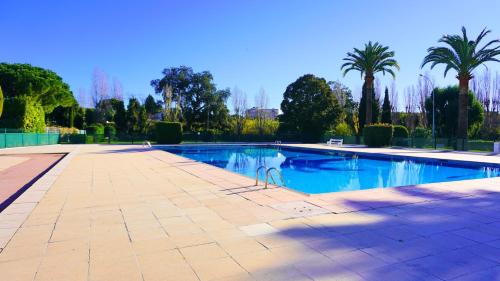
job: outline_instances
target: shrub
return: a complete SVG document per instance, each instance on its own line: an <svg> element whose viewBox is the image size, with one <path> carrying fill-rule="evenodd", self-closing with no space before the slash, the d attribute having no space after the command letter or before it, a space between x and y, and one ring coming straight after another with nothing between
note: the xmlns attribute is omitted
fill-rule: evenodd
<svg viewBox="0 0 500 281"><path fill-rule="evenodd" d="M110 125L106 125L104 128L104 132L105 136L112 136L116 135L116 128L114 126Z"/></svg>
<svg viewBox="0 0 500 281"><path fill-rule="evenodd" d="M352 136L353 134L353 132L351 128L347 123L343 122L338 124L337 124L332 132L333 135L336 136Z"/></svg>
<svg viewBox="0 0 500 281"><path fill-rule="evenodd" d="M407 128L405 126L401 125L394 125L393 128L393 137L396 138L407 138L409 137L409 133Z"/></svg>
<svg viewBox="0 0 500 281"><path fill-rule="evenodd" d="M392 141L393 129L392 125L388 124L373 124L364 127L363 132L364 141L367 146L372 147L379 147L386 146L390 145Z"/></svg>
<svg viewBox="0 0 500 281"><path fill-rule="evenodd" d="M86 133L89 135L100 135L104 134L104 127L102 124L96 123L97 124L93 124L86 127Z"/></svg>
<svg viewBox="0 0 500 281"><path fill-rule="evenodd" d="M260 133L258 132L262 132L262 134L267 135L275 134L278 130L279 125L279 121L269 119L263 120L262 126L260 129L257 119L252 119L248 118L243 120L243 124L242 133L244 135L256 135Z"/></svg>
<svg viewBox="0 0 500 281"><path fill-rule="evenodd" d="M181 123L177 122L157 122L155 125L155 133L156 141L160 144L179 144L182 140L182 127Z"/></svg>
<svg viewBox="0 0 500 281"><path fill-rule="evenodd" d="M51 126L46 128L50 131L56 131L60 133L58 134L64 135L73 134L77 134L79 133L79 129L72 127L65 127L55 126Z"/></svg>
<svg viewBox="0 0 500 281"><path fill-rule="evenodd" d="M431 136L431 131L428 129L421 127L416 127L412 134L414 138L427 138Z"/></svg>
<svg viewBox="0 0 500 281"><path fill-rule="evenodd" d="M6 98L2 120L0 122L0 127L19 129L21 129L27 132L45 132L45 115L42 105L25 96L16 97L7 99Z"/></svg>

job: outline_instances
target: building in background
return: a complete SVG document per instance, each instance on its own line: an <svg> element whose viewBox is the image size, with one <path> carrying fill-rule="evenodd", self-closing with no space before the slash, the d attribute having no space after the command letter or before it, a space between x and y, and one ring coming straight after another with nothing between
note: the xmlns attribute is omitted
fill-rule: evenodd
<svg viewBox="0 0 500 281"><path fill-rule="evenodd" d="M246 110L246 117L251 118L258 118L256 117L260 114L259 113L267 119L276 119L279 114L279 110L274 108L270 109L262 109L255 107L249 108L251 109Z"/></svg>

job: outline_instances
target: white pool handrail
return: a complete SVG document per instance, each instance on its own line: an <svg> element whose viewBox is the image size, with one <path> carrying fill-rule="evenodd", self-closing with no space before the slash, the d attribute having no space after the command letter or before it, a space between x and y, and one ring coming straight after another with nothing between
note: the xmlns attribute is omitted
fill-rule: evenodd
<svg viewBox="0 0 500 281"><path fill-rule="evenodd" d="M151 148L152 146L150 142L146 140L142 143L143 148L144 147Z"/></svg>

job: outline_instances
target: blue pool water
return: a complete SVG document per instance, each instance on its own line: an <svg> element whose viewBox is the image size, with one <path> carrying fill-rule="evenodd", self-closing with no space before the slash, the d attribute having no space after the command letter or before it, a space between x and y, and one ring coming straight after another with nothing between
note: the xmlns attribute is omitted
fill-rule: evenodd
<svg viewBox="0 0 500 281"><path fill-rule="evenodd" d="M255 172L258 166L275 167L282 173L287 187L302 192L312 194L353 190L358 190L381 187L389 187L483 178L500 176L500 168L474 165L452 164L435 160L425 161L408 158L392 158L360 155L348 153L268 146L234 145L213 145L197 146L188 145L164 148L167 151L188 158L209 164L250 177L255 178ZM262 172L260 179L265 178ZM278 182L279 177L274 176Z"/></svg>

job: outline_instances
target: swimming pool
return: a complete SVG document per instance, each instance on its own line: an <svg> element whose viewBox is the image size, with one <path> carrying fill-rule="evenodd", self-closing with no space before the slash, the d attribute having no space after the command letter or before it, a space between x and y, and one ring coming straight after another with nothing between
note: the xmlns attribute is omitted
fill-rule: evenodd
<svg viewBox="0 0 500 281"><path fill-rule="evenodd" d="M164 149L172 153L201 162L209 164L250 177L255 178L256 169L260 166L275 167L282 173L286 187L309 194L368 189L373 188L403 186L419 184L484 178L500 176L500 167L450 163L431 159L423 160L412 158L381 156L297 148L256 145L186 145L168 147ZM259 177L264 180L264 172Z"/></svg>

